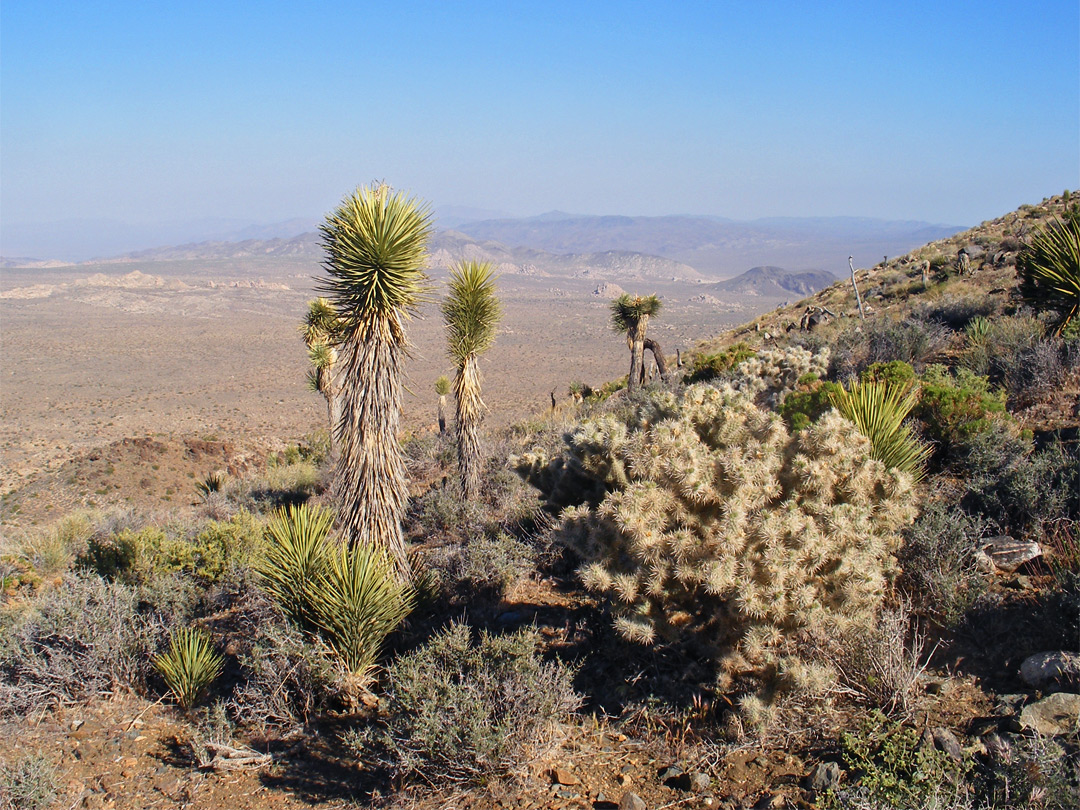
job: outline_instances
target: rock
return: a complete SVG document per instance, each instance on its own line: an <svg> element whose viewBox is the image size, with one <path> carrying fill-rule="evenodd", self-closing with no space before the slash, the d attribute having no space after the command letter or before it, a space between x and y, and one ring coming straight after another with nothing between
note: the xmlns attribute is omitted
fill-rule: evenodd
<svg viewBox="0 0 1080 810"><path fill-rule="evenodd" d="M937 749L945 753L956 762L962 762L963 758L963 750L958 740L952 731L943 727L933 728L932 737L934 745Z"/></svg>
<svg viewBox="0 0 1080 810"><path fill-rule="evenodd" d="M783 796L766 793L759 798L757 802L753 805L753 810L777 810L784 807L785 801Z"/></svg>
<svg viewBox="0 0 1080 810"><path fill-rule="evenodd" d="M819 763L807 778L805 784L808 789L818 792L836 788L839 783L842 771L838 763L831 761Z"/></svg>
<svg viewBox="0 0 1080 810"><path fill-rule="evenodd" d="M636 794L627 790L622 797L619 803L619 810L647 810L647 804Z"/></svg>
<svg viewBox="0 0 1080 810"><path fill-rule="evenodd" d="M1080 694L1058 692L1025 707L1020 714L1019 723L1022 728L1048 736L1056 736L1075 732L1080 724Z"/></svg>
<svg viewBox="0 0 1080 810"><path fill-rule="evenodd" d="M1030 656L1021 664L1020 675L1025 684L1037 689L1043 689L1049 686L1074 686L1080 684L1080 654L1064 651L1047 651Z"/></svg>
<svg viewBox="0 0 1080 810"><path fill-rule="evenodd" d="M1042 554L1041 546L1035 541L1016 540L1010 536L1004 535L985 539L979 548L988 556L996 569L1009 573L1015 572L1020 566Z"/></svg>
<svg viewBox="0 0 1080 810"><path fill-rule="evenodd" d="M698 795L708 790L711 784L711 780L708 774L698 771L694 771L690 776L690 790Z"/></svg>
<svg viewBox="0 0 1080 810"><path fill-rule="evenodd" d="M567 769L559 768L554 768L551 773L552 781L556 784L568 786L580 784L580 779Z"/></svg>

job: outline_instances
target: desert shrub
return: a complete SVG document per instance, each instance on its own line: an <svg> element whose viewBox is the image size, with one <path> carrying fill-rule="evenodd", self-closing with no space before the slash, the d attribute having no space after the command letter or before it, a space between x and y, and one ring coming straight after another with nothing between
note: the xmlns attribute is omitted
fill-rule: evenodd
<svg viewBox="0 0 1080 810"><path fill-rule="evenodd" d="M213 584L223 577L234 558L239 558L249 553L249 547L258 535L258 527L254 518L246 512L239 512L226 522L214 521L192 536L181 528L148 526L139 530L123 529L114 534L92 536L87 543L86 551L77 560L79 566L107 579L133 584L144 584L157 577L174 573L182 573L205 585Z"/></svg>
<svg viewBox="0 0 1080 810"><path fill-rule="evenodd" d="M985 325L985 333L975 338L969 337L969 346L960 359L964 367L985 376L1008 391L1010 408L1023 407L1061 382L1069 364L1065 345L1059 338L1046 338L1044 324L1029 315L998 319Z"/></svg>
<svg viewBox="0 0 1080 810"><path fill-rule="evenodd" d="M474 644L468 626L456 622L417 650L396 660L386 671L386 715L382 728L351 734L347 741L368 762L373 755L400 776L418 776L429 782L477 782L494 776L515 774L553 748L560 738L559 726L581 703L572 687L573 671L557 662L545 663L537 653L537 637L530 630L498 637L483 632Z"/></svg>
<svg viewBox="0 0 1080 810"><path fill-rule="evenodd" d="M785 635L810 624L835 628L872 619L892 571L899 528L913 517L912 478L871 458L871 442L834 410L792 438L779 416L756 406L745 393L700 383L679 394L657 392L653 409L626 425L607 418L583 425L567 436L567 469L579 477L593 476L599 500L563 511L561 539L583 559L579 575L588 589L607 595L618 631L627 639L647 643L659 639L692 638L712 653L726 673L754 673L767 680L799 665L777 654ZM533 457L520 468L541 485L559 487L558 468Z"/></svg>
<svg viewBox="0 0 1080 810"><path fill-rule="evenodd" d="M956 505L943 501L933 501L926 504L918 518L904 533L905 541L897 555L901 568L899 584L919 613L933 617L939 624L949 627L954 626L985 590L985 579L977 572L975 554L978 541L987 531L983 520L968 515Z"/></svg>
<svg viewBox="0 0 1080 810"><path fill-rule="evenodd" d="M1071 752L1054 739L1037 734L1030 736L1013 736L1009 758L992 766L980 769L974 781L976 798L983 804L996 810L1027 810L1034 807L1043 810L1072 810L1080 805L1080 760L1074 750Z"/></svg>
<svg viewBox="0 0 1080 810"><path fill-rule="evenodd" d="M326 489L324 475L315 463L300 459L297 450L297 461L290 463L285 461L284 456L279 464L268 466L264 475L250 485L250 495L253 501L264 509L271 510L284 506L301 504Z"/></svg>
<svg viewBox="0 0 1080 810"><path fill-rule="evenodd" d="M328 646L334 650L351 673L362 680L372 667L386 638L404 619L412 609L414 596L410 588L397 580L390 560L382 550L362 543L350 548L336 543L328 536L333 516L327 511L300 506L279 511L267 525L263 556L256 562L256 569L265 590L300 628L318 633Z"/></svg>
<svg viewBox="0 0 1080 810"><path fill-rule="evenodd" d="M290 624L276 606L264 598L255 597L244 601L238 610L237 659L240 666L240 679L228 703L229 712L238 722L265 726L306 722L318 711L327 707L338 691L339 667L335 666L329 651L317 638L305 634Z"/></svg>
<svg viewBox="0 0 1080 810"><path fill-rule="evenodd" d="M0 810L45 810L59 795L60 781L55 764L50 760L38 754L29 753L16 756L10 763L0 763Z"/></svg>
<svg viewBox="0 0 1080 810"><path fill-rule="evenodd" d="M535 547L501 531L497 533L480 535L463 544L455 544L438 549L428 558L428 566L437 576L442 592L455 601L474 598L478 593L501 597L515 583L534 574L538 555Z"/></svg>
<svg viewBox="0 0 1080 810"><path fill-rule="evenodd" d="M153 666L164 679L168 687L180 706L186 709L191 707L202 698L223 670L224 660L214 648L209 635L201 629L192 627L179 627L171 632L168 651L153 657Z"/></svg>
<svg viewBox="0 0 1080 810"><path fill-rule="evenodd" d="M929 437L939 445L938 453L945 457L954 454L974 437L991 429L1005 414L1004 393L991 391L989 381L964 368L957 369L955 376L944 365L932 365L921 376L921 394L913 414L922 421Z"/></svg>
<svg viewBox="0 0 1080 810"><path fill-rule="evenodd" d="M976 318L986 318L997 313L997 305L992 298L981 296L965 296L945 295L940 300L925 303L913 308L912 317L921 321L943 325L953 331L959 331Z"/></svg>
<svg viewBox="0 0 1080 810"><path fill-rule="evenodd" d="M918 678L925 667L925 637L915 628L908 603L901 602L896 605L883 608L873 622L852 627L838 637L838 644L831 659L836 662L840 683L866 705L892 716L909 716Z"/></svg>
<svg viewBox="0 0 1080 810"><path fill-rule="evenodd" d="M886 384L896 389L905 391L914 385L916 381L916 375L912 366L904 361L896 360L888 362L880 362L872 364L860 374L859 381L865 383L877 383Z"/></svg>
<svg viewBox="0 0 1080 810"><path fill-rule="evenodd" d="M836 383L821 380L813 373L800 379L797 388L786 396L777 411L792 431L803 430L832 407L831 397L841 390L841 386Z"/></svg>
<svg viewBox="0 0 1080 810"><path fill-rule="evenodd" d="M966 510L973 514L981 514L1007 530L1022 532L1060 519L1076 519L1080 514L1080 463L1076 448L1053 442L1036 451L1031 440L1003 426L996 426L992 429L977 434L966 442L962 462L967 488L963 503Z"/></svg>
<svg viewBox="0 0 1080 810"><path fill-rule="evenodd" d="M856 731L841 733L842 759L851 773L854 785L839 792L826 806L843 807L859 802L858 806L873 806L893 808L912 808L925 807L940 799L942 793L957 795L968 767L965 763L956 763L946 754L923 740L919 731L911 726L890 720L879 712L875 712L862 722Z"/></svg>
<svg viewBox="0 0 1080 810"><path fill-rule="evenodd" d="M97 577L76 577L41 593L0 637L0 713L20 713L48 706L82 700L120 688L141 685L146 672L150 653L156 648L162 629L160 617L139 612L137 591L120 583L107 582Z"/></svg>
<svg viewBox="0 0 1080 810"><path fill-rule="evenodd" d="M685 381L689 384L711 380L723 376L742 362L754 356L755 351L743 342L739 342L719 352L708 354L694 354L692 365L685 377Z"/></svg>
<svg viewBox="0 0 1080 810"><path fill-rule="evenodd" d="M65 517L46 529L26 531L14 538L9 545L13 557L27 571L33 572L38 577L50 578L58 576L69 569L78 555L84 551L88 540L93 534L94 528L90 516L82 512Z"/></svg>
<svg viewBox="0 0 1080 810"><path fill-rule="evenodd" d="M845 379L858 376L862 371L873 364L903 361L919 371L940 354L948 341L949 329L941 324L911 317L896 322L885 316L880 316L848 328L837 337L829 368L829 377L835 379Z"/></svg>

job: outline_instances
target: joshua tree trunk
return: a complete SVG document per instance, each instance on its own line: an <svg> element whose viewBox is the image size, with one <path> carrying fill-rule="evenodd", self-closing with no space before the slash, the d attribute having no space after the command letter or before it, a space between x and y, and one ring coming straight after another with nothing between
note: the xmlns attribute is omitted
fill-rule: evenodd
<svg viewBox="0 0 1080 810"><path fill-rule="evenodd" d="M851 273L851 280L855 293L861 320L865 319L865 315L860 293L856 281L855 270L853 266L853 257L849 255L849 265Z"/></svg>
<svg viewBox="0 0 1080 810"><path fill-rule="evenodd" d="M632 392L636 391L640 385L644 363L644 343L648 317L643 315L632 327L628 334L631 351L631 362L628 383L628 390Z"/></svg>
<svg viewBox="0 0 1080 810"><path fill-rule="evenodd" d="M457 408L458 456L463 495L466 502L474 501L478 497L480 489L482 458L480 439L480 427L485 406L480 395L481 387L477 356L470 356L464 362L455 380L455 395Z"/></svg>
<svg viewBox="0 0 1080 810"><path fill-rule="evenodd" d="M362 542L384 548L395 562L400 578L407 582L411 574L400 523L408 500L406 477L397 436L400 419L402 392L400 363L406 349L404 337L397 315L373 314L360 328L362 334L348 345L341 389L341 416L338 423L339 456L336 471L334 493L342 533L351 548Z"/></svg>
<svg viewBox="0 0 1080 810"><path fill-rule="evenodd" d="M445 434L446 430L446 395L440 395L438 401L438 421L440 434Z"/></svg>
<svg viewBox="0 0 1080 810"><path fill-rule="evenodd" d="M663 353L662 349L656 341L650 338L646 338L643 342L643 348L651 352L654 358L657 368L658 373L664 383L669 382L667 361Z"/></svg>

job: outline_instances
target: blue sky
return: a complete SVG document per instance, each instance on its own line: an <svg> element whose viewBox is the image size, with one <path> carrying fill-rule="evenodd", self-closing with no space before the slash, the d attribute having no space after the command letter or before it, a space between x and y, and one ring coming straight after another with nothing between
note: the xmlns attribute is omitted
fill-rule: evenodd
<svg viewBox="0 0 1080 810"><path fill-rule="evenodd" d="M439 206L462 205L526 215L550 210L641 215L693 213L733 217L853 215L969 225L1080 184L1080 10L1076 1L1014 2L622 2L462 3L130 2L4 0L0 16L0 215L6 240L26 223L105 218L134 224L218 217L257 222L320 216L360 183L382 178Z"/></svg>

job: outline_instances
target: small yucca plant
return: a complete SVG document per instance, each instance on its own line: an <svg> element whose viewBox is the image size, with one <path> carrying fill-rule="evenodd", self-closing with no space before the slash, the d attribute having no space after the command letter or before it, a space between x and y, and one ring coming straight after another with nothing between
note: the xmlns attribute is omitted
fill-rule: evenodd
<svg viewBox="0 0 1080 810"><path fill-rule="evenodd" d="M367 545L356 545L352 549L342 546L330 554L317 586L311 590L311 610L323 636L354 676L366 677L377 659L385 639L413 609L414 595L412 588L401 583L395 573L394 564L383 550Z"/></svg>
<svg viewBox="0 0 1080 810"><path fill-rule="evenodd" d="M280 510L270 519L265 531L266 546L263 554L255 566L263 588L272 596L289 618L302 627L310 629L314 623L311 607L313 589L326 568L331 549L326 541L333 519L332 514L327 510L302 505Z"/></svg>
<svg viewBox="0 0 1080 810"><path fill-rule="evenodd" d="M221 470L209 473L202 481L196 482L196 488L200 495L205 499L212 493L219 492L223 490L228 479L227 473Z"/></svg>
<svg viewBox="0 0 1080 810"><path fill-rule="evenodd" d="M1037 307L1054 310L1059 314L1054 334L1058 334L1080 315L1080 217L1073 215L1063 221L1053 221L1045 228L1034 234L1029 245L1025 246L1018 257L1017 266L1021 280L1020 291L1026 301Z"/></svg>
<svg viewBox="0 0 1080 810"><path fill-rule="evenodd" d="M182 708L190 708L202 697L210 686L222 673L224 662L222 656L215 650L209 636L202 630L191 627L181 627L171 633L169 651L153 658L153 665L165 680L168 687Z"/></svg>
<svg viewBox="0 0 1080 810"><path fill-rule="evenodd" d="M917 402L919 393L917 388L886 383L853 381L847 390L842 389L830 395L833 406L846 418L855 423L861 433L870 439L872 447L871 456L882 462L886 467L908 473L914 481L921 480L925 472L925 465L932 449L921 443L912 433L910 427L904 424L904 420Z"/></svg>

